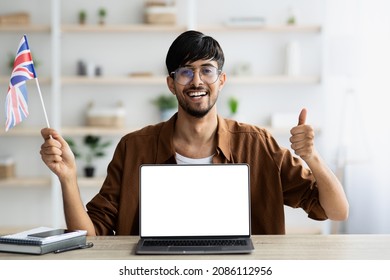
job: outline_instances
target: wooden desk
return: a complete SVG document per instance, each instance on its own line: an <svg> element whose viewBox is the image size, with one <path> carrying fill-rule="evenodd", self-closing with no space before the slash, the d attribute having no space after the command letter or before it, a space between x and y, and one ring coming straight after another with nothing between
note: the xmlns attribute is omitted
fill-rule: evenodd
<svg viewBox="0 0 390 280"><path fill-rule="evenodd" d="M121 236L111 237L105 236L88 238L88 240L93 242L94 246L89 249L78 250L55 254L51 253L43 255L31 255L4 253L0 253L0 260L27 260L31 259L52 260L72 260L76 259L93 260L124 260L128 259L141 260L155 259L214 260L306 260L390 260L390 235L265 235L263 236L252 236L255 248L255 251L251 254L235 255L215 255L153 256L140 256L134 254L134 249L138 240L138 236Z"/></svg>

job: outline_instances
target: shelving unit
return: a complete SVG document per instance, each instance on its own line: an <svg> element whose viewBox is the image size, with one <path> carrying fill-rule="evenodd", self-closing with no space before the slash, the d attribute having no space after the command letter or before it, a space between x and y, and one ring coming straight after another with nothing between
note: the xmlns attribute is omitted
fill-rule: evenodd
<svg viewBox="0 0 390 280"><path fill-rule="evenodd" d="M129 85L166 85L166 76L136 77L91 77L93 78L85 77L79 77L75 76L73 77L63 77L61 81L63 85ZM229 83L233 84L246 85L253 84L262 85L298 84L296 85L314 84L318 84L320 81L320 77L316 76L298 76L294 77L290 76L250 76L246 77L234 76L229 76Z"/></svg>
<svg viewBox="0 0 390 280"><path fill-rule="evenodd" d="M0 32L23 32L28 33L35 32L48 33L52 30L51 29L50 25L45 25L41 24L41 25L36 24L24 25L13 25L10 24L6 25L0 25Z"/></svg>
<svg viewBox="0 0 390 280"><path fill-rule="evenodd" d="M64 77L61 79L62 85L93 85L91 84L98 85L126 85L124 86L133 85L166 85L166 77L161 76L135 77L129 77L124 76L120 77L110 77L106 76L102 77L88 77L75 76L71 77Z"/></svg>
<svg viewBox="0 0 390 280"><path fill-rule="evenodd" d="M255 32L262 33L260 32L269 33L318 33L322 31L321 26L317 25L269 25L265 24L262 26L243 26L221 25L211 25L199 26L199 30L206 32L230 32L228 33L237 32Z"/></svg>
<svg viewBox="0 0 390 280"><path fill-rule="evenodd" d="M126 32L124 33L135 32L182 32L186 30L186 26L166 25L161 25L139 24L123 24L111 25L107 24L101 25L96 25L88 24L84 25L76 24L62 24L61 29L62 33L85 33L83 32L92 33L96 32L99 33L119 33Z"/></svg>
<svg viewBox="0 0 390 280"><path fill-rule="evenodd" d="M139 128L107 128L103 127L83 126L75 126L73 127L62 127L61 130L62 133L67 136L82 136L87 134L100 135L105 135L118 136L123 135L131 131L138 129ZM31 136L35 136L40 137L40 133L41 127L37 127L19 128L15 127L15 128L8 132L0 131L0 137L16 137Z"/></svg>
<svg viewBox="0 0 390 280"><path fill-rule="evenodd" d="M19 178L1 179L0 182L0 187L8 187L17 188L22 187L20 188L40 187L48 187L51 185L51 181L49 177L21 177Z"/></svg>
<svg viewBox="0 0 390 280"><path fill-rule="evenodd" d="M97 134L110 137L118 137L140 128L144 125L131 124L121 129L83 126L81 123L63 124L62 118L63 108L62 101L69 98L65 92L70 88L74 88L83 96L91 94L91 88L119 88L123 90L129 88L165 88L166 82L166 77L159 73L149 76L130 76L125 73L120 75L108 73L100 77L92 77L76 76L72 73L64 73L62 57L65 51L62 46L62 42L75 35L84 37L93 36L107 36L116 35L137 36L144 34L152 38L156 34L178 34L190 28L198 29L206 33L220 33L225 36L248 35L254 34L261 35L276 34L276 36L293 36L297 34L301 36L319 35L322 31L321 25L266 25L258 27L234 27L221 24L200 25L196 26L189 22L173 25L129 24L125 23L100 25L94 24L79 25L61 21L61 5L66 5L63 0L51 0L51 19L47 24L15 25L0 26L0 34L27 33L41 33L49 36L51 43L51 64L50 75L39 76L39 83L50 88L50 103L45 104L52 108L50 117L52 126L59 130L63 135L80 137L87 134ZM255 74L248 77L228 75L229 85L236 87L271 86L296 86L306 87L321 85L321 74L316 73L312 75L288 76L281 74ZM55 177L43 176L33 177L20 175L17 179L0 180L0 189L21 188L32 188L43 187L52 191L53 217L52 222L53 226L57 226L59 222L58 216L61 211L59 185ZM39 140L41 127L20 125L6 133L0 129L0 139L9 139L25 137L35 137ZM79 178L80 187L93 187L100 186L103 181L102 177L91 179ZM259 122L259 126L265 127L273 134L284 134L284 130L274 129ZM2 75L0 79L0 85L7 85L10 77ZM129 98L134 97L134 92L125 92L124 97ZM101 97L96 93L96 100ZM33 49L40 48L36 44ZM191 1L193 6L196 1ZM254 96L257 92L251 92Z"/></svg>
<svg viewBox="0 0 390 280"><path fill-rule="evenodd" d="M135 128L137 127L129 128L110 128L87 126L82 126L76 127L63 127L61 130L62 134L66 136L81 136L89 134L96 135L96 134L104 136L122 136L132 131L140 129L141 127ZM12 131L6 133L0 130L0 137L13 137L36 136L40 136L40 129L42 128L36 127L30 127L27 129L25 128L21 129L16 128ZM279 128L273 128L268 126L264 126L258 125L268 130L272 134L285 134L287 129ZM316 129L317 134L321 129Z"/></svg>
<svg viewBox="0 0 390 280"><path fill-rule="evenodd" d="M187 29L185 26L169 25L134 24L96 25L64 24L60 27L63 33L92 32L104 33L105 32L113 33L128 32L182 32ZM198 26L198 29L204 32L254 32L277 33L317 33L321 32L321 26L317 25L266 25L257 27L249 26L230 26L220 24L222 25L210 25Z"/></svg>
<svg viewBox="0 0 390 280"><path fill-rule="evenodd" d="M51 187L51 177L23 177L21 178L4 179L0 180L0 187L5 188L5 187L20 188L28 188L43 187L47 188ZM80 187L84 188L85 187L90 187L99 188L102 184L104 180L104 177L100 177L88 178L80 177L78 181Z"/></svg>

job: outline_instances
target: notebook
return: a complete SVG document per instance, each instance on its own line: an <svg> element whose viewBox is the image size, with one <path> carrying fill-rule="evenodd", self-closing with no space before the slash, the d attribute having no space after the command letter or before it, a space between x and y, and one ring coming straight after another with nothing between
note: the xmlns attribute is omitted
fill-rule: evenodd
<svg viewBox="0 0 390 280"><path fill-rule="evenodd" d="M245 164L203 164L201 165L141 165L140 170L140 239L136 248L136 254L209 254L250 253L254 248L250 236L251 231L250 222L250 203L249 166Z"/></svg>
<svg viewBox="0 0 390 280"><path fill-rule="evenodd" d="M3 236L0 236L0 251L8 252L32 254L44 254L59 251L64 251L77 248L83 248L86 244L86 236L87 232L83 230L69 231L65 229L57 229L46 227L38 227L25 231Z"/></svg>

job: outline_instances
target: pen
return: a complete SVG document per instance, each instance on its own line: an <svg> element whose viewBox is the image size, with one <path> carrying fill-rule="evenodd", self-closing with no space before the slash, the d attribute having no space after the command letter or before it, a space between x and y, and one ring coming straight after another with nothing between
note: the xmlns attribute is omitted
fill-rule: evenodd
<svg viewBox="0 0 390 280"><path fill-rule="evenodd" d="M65 248L56 250L54 252L55 254L69 251L78 249L82 249L89 248L93 247L93 243L91 242L89 242L84 245L78 245Z"/></svg>

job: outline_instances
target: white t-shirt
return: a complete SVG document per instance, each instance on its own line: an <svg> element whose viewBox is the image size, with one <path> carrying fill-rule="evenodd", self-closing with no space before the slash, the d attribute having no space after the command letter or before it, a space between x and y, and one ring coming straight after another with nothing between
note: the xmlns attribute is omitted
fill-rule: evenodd
<svg viewBox="0 0 390 280"><path fill-rule="evenodd" d="M189 158L181 155L177 153L176 154L175 159L176 157L177 164L208 164L212 163L212 161L213 155L212 155L208 157L196 159L192 158Z"/></svg>

